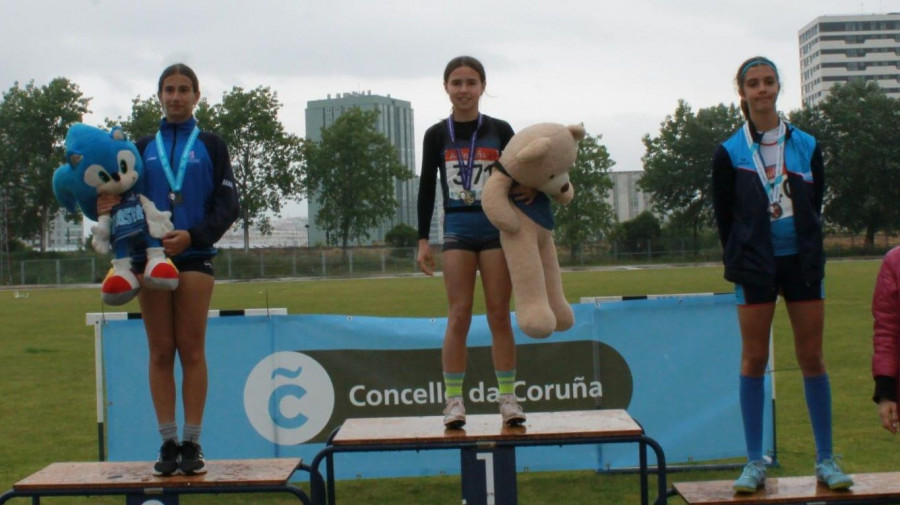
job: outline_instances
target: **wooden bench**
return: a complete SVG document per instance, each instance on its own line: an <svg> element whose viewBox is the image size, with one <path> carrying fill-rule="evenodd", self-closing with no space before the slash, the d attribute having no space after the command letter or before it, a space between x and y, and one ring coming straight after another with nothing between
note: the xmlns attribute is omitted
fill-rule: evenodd
<svg viewBox="0 0 900 505"><path fill-rule="evenodd" d="M514 427L504 426L498 414L469 415L463 429L444 429L441 416L348 419L333 432L325 448L315 457L311 466L311 491L313 502L318 505L335 504L333 454L339 452L365 452L455 449L461 449L461 475L464 503L471 505L499 503L505 505L516 505L514 448L523 446L624 443L639 444L642 503L648 505L648 481L647 446L655 452L658 468L658 503L665 503L667 496L664 452L655 441L645 436L642 427L623 410L590 410L543 413L527 413L527 423ZM325 460L327 482L323 482L319 466Z"/></svg>
<svg viewBox="0 0 900 505"><path fill-rule="evenodd" d="M54 463L14 484L13 489L0 496L0 505L15 497L32 497L32 503L39 504L40 497L69 496L126 495L128 504L139 503L154 498L166 504L178 504L178 494L200 494L280 492L293 494L304 504L310 505L311 501L302 490L287 483L290 476L298 469L309 470L298 458L277 458L273 459L213 460L207 462L207 474L188 476L180 474L166 477L152 475L152 462L76 462Z"/></svg>
<svg viewBox="0 0 900 505"><path fill-rule="evenodd" d="M688 504L723 505L733 505L750 504L754 505L798 503L815 504L869 504L900 503L900 472L852 474L854 484L849 490L833 491L826 486L817 483L814 476L772 478L767 478L765 487L752 494L736 494L732 488L733 480L674 483L674 489Z"/></svg>

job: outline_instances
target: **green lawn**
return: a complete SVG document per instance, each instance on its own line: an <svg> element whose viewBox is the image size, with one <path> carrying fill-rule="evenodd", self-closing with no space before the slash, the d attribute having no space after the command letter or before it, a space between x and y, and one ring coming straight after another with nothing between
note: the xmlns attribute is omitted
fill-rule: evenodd
<svg viewBox="0 0 900 505"><path fill-rule="evenodd" d="M0 491L9 489L14 482L54 461L97 460L93 341L93 329L85 325L85 312L101 312L98 287L78 288L0 290L0 368L3 374L0 391ZM897 471L895 450L884 447L898 442L880 426L872 399L870 300L879 261L834 261L828 264L825 351L833 390L835 450L844 456L846 469L851 472ZM409 277L289 282L242 282L217 285L213 301L214 308L286 307L291 314L315 313L423 317L446 315L442 278ZM778 467L770 472L774 477L812 474L814 451L803 395L801 377L794 360L789 323L782 306L775 317ZM563 274L566 293L571 302L590 296L731 291L731 286L722 279L720 266L574 271ZM548 495L560 504L638 503L637 475L598 475L591 472L556 472L519 475L519 504L547 503ZM460 488L458 476L426 478L346 481L337 483L340 503L459 504ZM734 479L734 471L697 471L670 474L669 481ZM247 497L231 496L182 496L181 503L242 503ZM45 500L49 503L124 503L121 497ZM295 503L287 497L255 495L253 503ZM134 302L115 311L138 311ZM476 312L483 313L483 300L476 298ZM685 412L671 412L671 416L690 415Z"/></svg>

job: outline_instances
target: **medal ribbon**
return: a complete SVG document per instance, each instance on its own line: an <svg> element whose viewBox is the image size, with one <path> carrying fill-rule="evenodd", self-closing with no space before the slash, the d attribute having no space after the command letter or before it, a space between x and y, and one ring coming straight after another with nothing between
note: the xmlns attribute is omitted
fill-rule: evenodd
<svg viewBox="0 0 900 505"><path fill-rule="evenodd" d="M182 187L186 170L189 154L200 132L199 128L195 125L188 139L180 158L177 174L173 174L171 165L165 152L165 148L163 142L161 132L157 132L155 137L157 150L162 168L171 189L176 194L180 192Z"/></svg>
<svg viewBox="0 0 900 505"><path fill-rule="evenodd" d="M754 141L751 133L749 123L745 123L743 129L756 169L762 183L764 189L768 195L770 204L777 201L780 191L782 181L784 178L784 144L786 133L786 127L784 121L779 121L777 136L777 143L778 147L775 168L775 178L770 182L765 169L765 164L760 151L760 144Z"/></svg>
<svg viewBox="0 0 900 505"><path fill-rule="evenodd" d="M467 191L471 189L471 184L475 155L475 147L477 135L481 125L483 116L479 113L477 120L477 124L470 141L470 145L467 162L463 166L463 158L461 150L457 143L453 123L452 114L447 119L447 123L451 141L456 149L458 160L460 164L460 173L463 188Z"/></svg>

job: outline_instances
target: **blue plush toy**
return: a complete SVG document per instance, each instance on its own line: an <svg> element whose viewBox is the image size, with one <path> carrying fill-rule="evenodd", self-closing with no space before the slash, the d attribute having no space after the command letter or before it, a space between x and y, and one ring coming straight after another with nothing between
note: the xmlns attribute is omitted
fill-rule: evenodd
<svg viewBox="0 0 900 505"><path fill-rule="evenodd" d="M142 159L135 145L127 139L121 128L115 127L109 132L77 122L70 128L65 139L67 163L56 169L53 178L53 189L57 200L72 213L78 208L87 217L98 222L92 229L93 234L92 245L98 252L106 254L113 245L115 258L102 286L102 300L109 305L122 305L131 300L140 289L140 284L131 269L132 263L146 261L144 272L144 285L151 288L174 290L178 284L178 271L165 256L160 240L166 232L173 230L169 211L159 211L151 200L135 192L135 185L143 173ZM121 195L121 202L113 208L111 214L97 215L97 198L99 194Z"/></svg>

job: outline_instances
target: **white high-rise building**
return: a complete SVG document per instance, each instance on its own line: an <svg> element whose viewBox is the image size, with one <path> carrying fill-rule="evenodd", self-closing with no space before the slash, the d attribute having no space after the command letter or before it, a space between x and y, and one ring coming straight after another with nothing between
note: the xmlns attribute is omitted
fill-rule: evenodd
<svg viewBox="0 0 900 505"><path fill-rule="evenodd" d="M826 98L830 88L836 84L842 84L854 79L861 79L877 82L888 95L894 98L900 98L900 13L885 14L825 16L818 17L799 31L799 51L803 105L812 106Z"/></svg>
<svg viewBox="0 0 900 505"><path fill-rule="evenodd" d="M380 111L376 126L377 130L390 140L397 150L400 162L414 174L418 172L415 166L415 148L413 112L410 102L385 96L373 95L368 91L364 93L359 92L339 93L334 97L328 94L327 99L308 101L305 113L306 135L310 141L321 141L321 129L330 127L341 114L350 108ZM418 176L408 180L394 180L395 194L398 204L393 216L374 229L369 230L370 238L358 245L368 245L382 243L387 232L396 225L401 223L417 228L417 214ZM325 244L329 238L324 230L316 225L315 220L321 208L317 195L312 195L308 205L309 218L308 239L312 245Z"/></svg>

